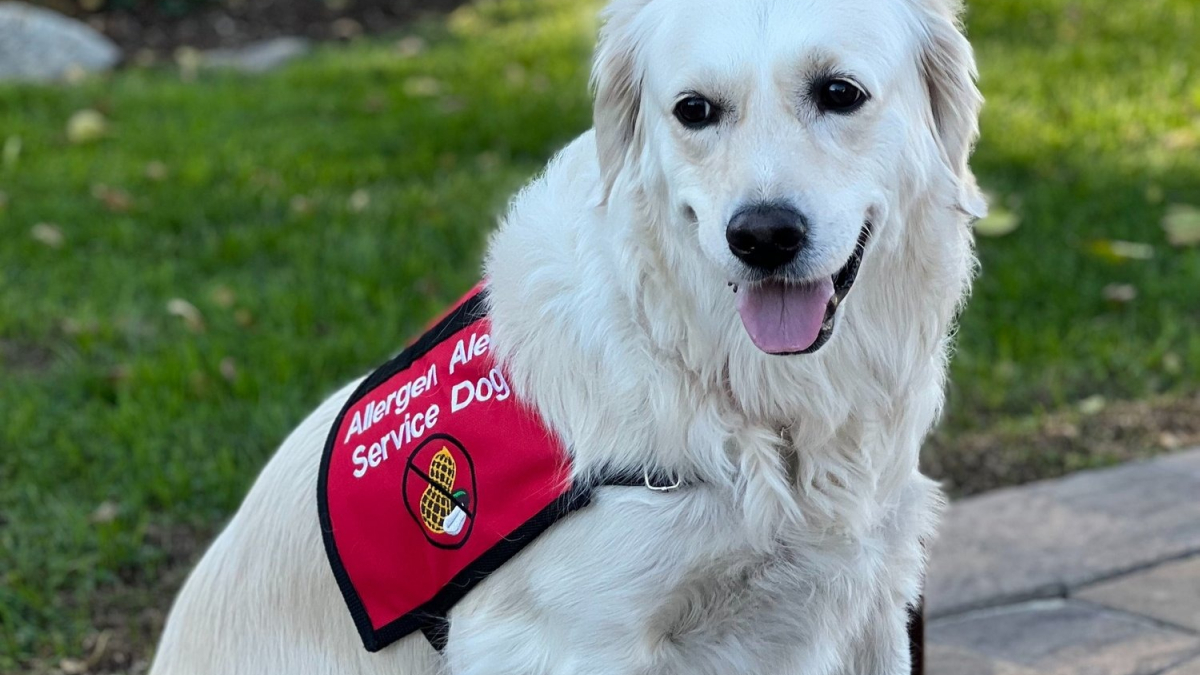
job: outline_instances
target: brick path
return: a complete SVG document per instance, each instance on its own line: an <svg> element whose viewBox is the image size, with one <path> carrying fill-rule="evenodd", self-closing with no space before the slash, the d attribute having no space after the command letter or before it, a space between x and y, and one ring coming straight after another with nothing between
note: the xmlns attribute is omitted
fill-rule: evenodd
<svg viewBox="0 0 1200 675"><path fill-rule="evenodd" d="M934 550L927 591L928 675L1200 675L1200 449L1157 459L999 491L956 503L950 510Z"/></svg>

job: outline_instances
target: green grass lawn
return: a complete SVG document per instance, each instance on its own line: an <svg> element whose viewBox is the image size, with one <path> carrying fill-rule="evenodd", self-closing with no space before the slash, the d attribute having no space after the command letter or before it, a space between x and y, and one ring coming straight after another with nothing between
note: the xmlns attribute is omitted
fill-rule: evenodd
<svg viewBox="0 0 1200 675"><path fill-rule="evenodd" d="M327 48L280 73L255 79L205 72L186 82L175 68L136 69L69 87L0 89L0 565L0 671L52 668L63 658L95 657L93 669L121 670L148 652L162 610L196 548L229 515L281 437L334 388L388 357L446 302L474 283L486 232L512 192L557 148L590 125L586 67L595 29L593 0L511 0L476 6L415 30L426 46L387 40ZM989 102L975 164L982 183L1021 226L1009 235L979 240L983 271L962 324L947 420L932 450L935 470L960 487L977 465L956 461L956 440L992 430L1021 444L1020 428L1074 411L1080 400L1189 397L1200 387L1200 249L1171 247L1160 224L1170 205L1200 204L1200 10L1194 0L991 0L977 2L969 21ZM1061 446L1048 463L1031 447L1009 454L1039 475L1107 459ZM108 119L105 137L85 144L68 140L67 120L80 109L96 109ZM1105 299L1110 284L1128 284L1137 295L1130 303Z"/></svg>

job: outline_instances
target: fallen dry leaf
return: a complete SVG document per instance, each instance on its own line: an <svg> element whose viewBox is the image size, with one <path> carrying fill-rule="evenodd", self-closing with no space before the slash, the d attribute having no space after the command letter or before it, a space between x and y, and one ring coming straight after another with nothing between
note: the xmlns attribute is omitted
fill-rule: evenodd
<svg viewBox="0 0 1200 675"><path fill-rule="evenodd" d="M232 357L224 357L219 364L219 370L221 374L227 381L232 382L236 380L238 373L236 362Z"/></svg>
<svg viewBox="0 0 1200 675"><path fill-rule="evenodd" d="M232 289L224 285L219 285L212 290L210 296L213 302L220 307L224 309L232 308L236 301L236 294Z"/></svg>
<svg viewBox="0 0 1200 675"><path fill-rule="evenodd" d="M160 182L164 180L168 177L169 173L168 167L163 162L155 160L148 163L145 168L145 176L150 180Z"/></svg>
<svg viewBox="0 0 1200 675"><path fill-rule="evenodd" d="M1020 227L1020 218L1014 213L1000 207L993 207L988 215L973 224L973 229L977 235L985 237L1000 237L1011 233Z"/></svg>
<svg viewBox="0 0 1200 675"><path fill-rule="evenodd" d="M254 319L253 314L248 310L243 308L235 311L233 316L236 323L241 327L246 328L254 324Z"/></svg>
<svg viewBox="0 0 1200 675"><path fill-rule="evenodd" d="M188 328L194 332L200 332L204 330L204 321L201 313L194 305L186 300L179 298L173 298L167 304L167 310L169 314L179 317L183 319Z"/></svg>
<svg viewBox="0 0 1200 675"><path fill-rule="evenodd" d="M289 205L292 212L297 215L307 215L312 213L313 209L313 205L311 200L305 196L301 195L296 195L291 198Z"/></svg>
<svg viewBox="0 0 1200 675"><path fill-rule="evenodd" d="M1089 243L1089 250L1094 255L1112 262L1121 262L1129 260L1148 260L1154 257L1154 248L1149 244L1116 240L1098 240Z"/></svg>
<svg viewBox="0 0 1200 675"><path fill-rule="evenodd" d="M113 522L119 516L119 507L115 502L105 500L92 513L89 517L89 521L93 524L105 524Z"/></svg>
<svg viewBox="0 0 1200 675"><path fill-rule="evenodd" d="M104 115L94 109L84 109L76 112L69 119L67 125L67 139L74 144L80 144L94 142L104 137L108 131L108 123Z"/></svg>
<svg viewBox="0 0 1200 675"><path fill-rule="evenodd" d="M92 642L91 652L85 663L85 669L90 670L99 664L106 654L108 649L108 645L112 637L112 632L108 630L104 630L89 637L85 642L85 648L88 642Z"/></svg>
<svg viewBox="0 0 1200 675"><path fill-rule="evenodd" d="M67 317L60 320L60 327L64 334L71 336L95 334L99 330L99 325L97 321L93 319L78 319Z"/></svg>
<svg viewBox="0 0 1200 675"><path fill-rule="evenodd" d="M1174 204L1168 206L1162 225L1166 232L1168 241L1172 246L1181 247L1200 245L1200 208L1190 205Z"/></svg>
<svg viewBox="0 0 1200 675"><path fill-rule="evenodd" d="M424 76L420 77L413 77L406 80L403 85L405 93L413 97L430 97L438 95L442 89L442 85L438 80L431 77Z"/></svg>
<svg viewBox="0 0 1200 675"><path fill-rule="evenodd" d="M108 211L115 213L125 213L129 211L132 206L132 197L125 191L102 184L97 184L92 187L91 193L93 197L101 202Z"/></svg>
<svg viewBox="0 0 1200 675"><path fill-rule="evenodd" d="M37 223L31 229L30 235L37 241L51 248L58 249L63 245L65 238L60 229L57 225L49 223Z"/></svg>
<svg viewBox="0 0 1200 675"><path fill-rule="evenodd" d="M396 53L402 57L409 58L422 54L426 47L426 42L421 37L415 36L409 36L399 40L396 44Z"/></svg>
<svg viewBox="0 0 1200 675"><path fill-rule="evenodd" d="M1132 284L1119 284L1115 283L1106 285L1102 292L1104 298L1109 301L1114 303L1123 304L1131 302L1137 298L1137 290Z"/></svg>
<svg viewBox="0 0 1200 675"><path fill-rule="evenodd" d="M1078 408L1081 413L1089 416L1097 414L1104 410L1107 405L1106 399L1100 395L1096 395L1087 398L1079 402Z"/></svg>
<svg viewBox="0 0 1200 675"><path fill-rule="evenodd" d="M349 197L348 204L350 210L355 213L360 213L364 211L369 207L371 200L370 193L364 189L358 189Z"/></svg>
<svg viewBox="0 0 1200 675"><path fill-rule="evenodd" d="M89 671L89 666L86 661L78 659L65 658L59 661L59 670L65 675L81 675Z"/></svg>

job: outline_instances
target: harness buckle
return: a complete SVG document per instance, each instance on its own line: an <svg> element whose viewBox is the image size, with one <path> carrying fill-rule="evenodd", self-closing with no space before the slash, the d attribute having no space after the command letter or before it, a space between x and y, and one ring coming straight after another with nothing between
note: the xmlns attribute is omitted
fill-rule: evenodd
<svg viewBox="0 0 1200 675"><path fill-rule="evenodd" d="M648 468L643 468L643 474L645 487L654 492L670 492L679 488L683 481L677 476L674 484L669 486L657 486L652 483L649 473Z"/></svg>

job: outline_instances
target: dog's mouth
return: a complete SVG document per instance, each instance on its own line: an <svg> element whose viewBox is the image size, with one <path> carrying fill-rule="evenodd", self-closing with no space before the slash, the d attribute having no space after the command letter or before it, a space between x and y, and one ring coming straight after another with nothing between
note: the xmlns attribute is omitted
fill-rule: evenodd
<svg viewBox="0 0 1200 675"><path fill-rule="evenodd" d="M832 337L838 308L849 293L857 277L871 232L871 223L866 223L860 233L854 252L844 266L835 274L830 277L798 282L776 276L733 290L738 293L737 309L747 333L756 346L766 353L778 355L811 354L820 349Z"/></svg>

